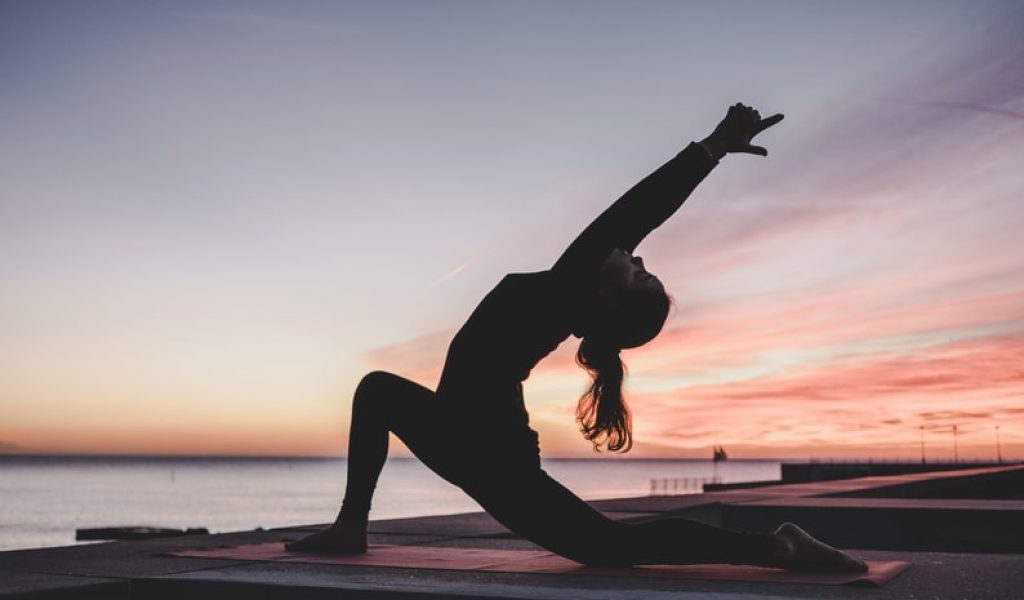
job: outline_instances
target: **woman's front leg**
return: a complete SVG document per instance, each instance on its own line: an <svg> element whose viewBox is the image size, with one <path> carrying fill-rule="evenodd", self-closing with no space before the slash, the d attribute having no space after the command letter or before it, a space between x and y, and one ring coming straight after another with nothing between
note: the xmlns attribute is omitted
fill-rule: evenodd
<svg viewBox="0 0 1024 600"><path fill-rule="evenodd" d="M379 476L387 458L389 433L393 431L405 438L401 433L425 427L430 422L429 411L433 404L433 391L405 379L386 372L372 372L362 379L354 394L348 448L346 489L342 506L334 523L326 529L286 545L289 550L341 554L362 553L367 547L367 523L373 495Z"/></svg>

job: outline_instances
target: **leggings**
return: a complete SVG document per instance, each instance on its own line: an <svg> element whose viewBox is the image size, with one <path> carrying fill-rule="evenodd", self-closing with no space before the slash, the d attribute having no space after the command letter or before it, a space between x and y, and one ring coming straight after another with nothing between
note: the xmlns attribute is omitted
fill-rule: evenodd
<svg viewBox="0 0 1024 600"><path fill-rule="evenodd" d="M738 532L682 518L662 518L642 523L625 523L611 520L591 507L528 460L522 469L487 469L470 457L487 456L486 449L462 446L454 421L446 416L446 409L432 391L409 380L384 372L372 372L363 378L354 394L348 457L348 477L339 520L360 526L366 523L375 486L387 457L389 432L396 434L426 466L473 497L490 515L513 532L550 551L586 565L605 566L712 563L769 564L773 546L772 535Z"/></svg>

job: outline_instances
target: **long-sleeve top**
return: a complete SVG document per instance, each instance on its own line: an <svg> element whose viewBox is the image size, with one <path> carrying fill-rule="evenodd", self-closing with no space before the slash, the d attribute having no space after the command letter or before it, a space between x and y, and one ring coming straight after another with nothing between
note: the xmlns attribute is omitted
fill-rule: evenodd
<svg viewBox="0 0 1024 600"><path fill-rule="evenodd" d="M453 414L464 428L474 432L495 452L517 464L522 460L539 462L538 435L530 428L521 386L537 363L579 329L581 308L595 300L605 259L615 248L631 251L650 233L674 213L717 163L702 146L693 143L630 189L591 223L572 243L548 271L507 274L483 299L450 343L437 391L438 397L454 409Z"/></svg>

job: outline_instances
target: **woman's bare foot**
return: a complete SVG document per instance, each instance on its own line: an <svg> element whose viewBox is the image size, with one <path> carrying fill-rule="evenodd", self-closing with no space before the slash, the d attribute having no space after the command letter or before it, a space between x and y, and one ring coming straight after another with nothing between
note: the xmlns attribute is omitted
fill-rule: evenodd
<svg viewBox="0 0 1024 600"><path fill-rule="evenodd" d="M285 543L286 550L306 552L334 554L355 554L367 552L367 534L365 528L349 526L342 522L337 522L328 528L296 541Z"/></svg>
<svg viewBox="0 0 1024 600"><path fill-rule="evenodd" d="M819 571L866 572L868 568L866 563L851 556L816 539L793 523L784 523L774 533L776 544L774 563L781 568L799 571Z"/></svg>

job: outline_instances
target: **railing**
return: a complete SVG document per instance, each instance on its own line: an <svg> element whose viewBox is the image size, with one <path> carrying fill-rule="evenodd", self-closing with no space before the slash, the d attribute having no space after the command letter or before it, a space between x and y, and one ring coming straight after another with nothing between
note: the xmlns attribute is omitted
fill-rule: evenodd
<svg viewBox="0 0 1024 600"><path fill-rule="evenodd" d="M673 495L701 493L705 484L721 484L721 477L714 477L667 478L650 479L650 496L665 495Z"/></svg>

